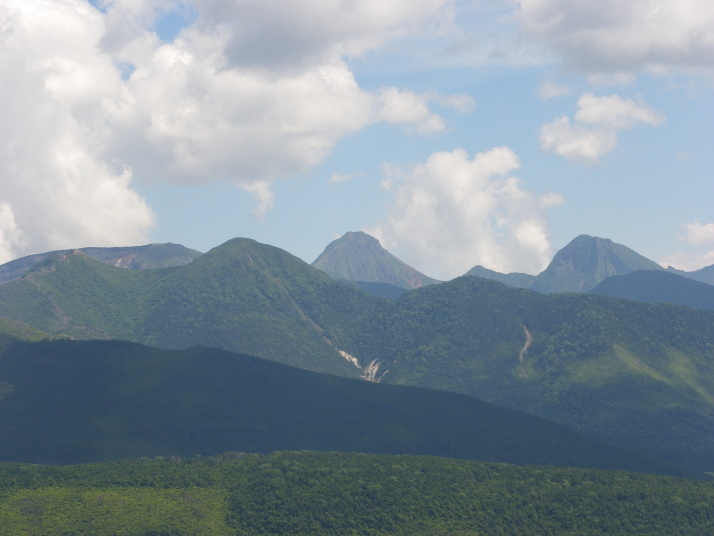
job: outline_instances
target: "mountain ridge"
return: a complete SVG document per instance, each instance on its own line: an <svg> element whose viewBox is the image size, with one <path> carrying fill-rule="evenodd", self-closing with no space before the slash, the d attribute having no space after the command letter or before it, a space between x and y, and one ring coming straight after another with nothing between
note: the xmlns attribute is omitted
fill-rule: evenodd
<svg viewBox="0 0 714 536"><path fill-rule="evenodd" d="M125 270L108 266L79 253L53 260L52 271L27 273L24 278L0 286L0 314L56 336L87 338L119 338L165 348L181 349L197 345L216 347L322 372L457 392L552 419L599 438L617 443L687 450L708 449L714 442L714 362L710 359L714 341L714 313L664 304L642 304L590 294L542 294L471 276L411 290L396 299L377 298L333 279L285 251L246 239L235 239L213 249L186 266L151 270Z"/></svg>
<svg viewBox="0 0 714 536"><path fill-rule="evenodd" d="M714 310L714 286L667 271L640 270L624 275L616 275L605 279L589 292L596 294L648 303L665 302L698 309Z"/></svg>
<svg viewBox="0 0 714 536"><path fill-rule="evenodd" d="M385 283L408 289L413 289L439 282L427 276L403 262L383 248L377 239L363 232L349 232L330 243L311 265L323 271L335 279L357 282L376 283Z"/></svg>
<svg viewBox="0 0 714 536"><path fill-rule="evenodd" d="M178 244L168 243L159 244L154 243L141 246L113 247L90 247L51 251L22 257L0 265L0 284L20 278L30 268L48 256L65 254L75 251L79 251L94 259L109 265L129 269L145 269L160 268L170 266L180 266L188 263L199 257L202 253Z"/></svg>

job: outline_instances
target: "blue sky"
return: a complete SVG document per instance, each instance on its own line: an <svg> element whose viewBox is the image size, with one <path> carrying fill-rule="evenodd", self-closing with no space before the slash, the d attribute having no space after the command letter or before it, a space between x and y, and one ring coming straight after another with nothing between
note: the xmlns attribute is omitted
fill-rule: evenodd
<svg viewBox="0 0 714 536"><path fill-rule="evenodd" d="M479 264L500 271L540 272L557 250L581 233L610 238L660 263L691 270L714 264L714 6L707 0L599 0L363 1L287 0L5 0L0 7L0 107L0 262L37 252L69 247L130 245L169 241L205 251L237 235L278 246L311 263L329 242L348 231L363 230L379 238L392 253L431 276L448 280Z"/></svg>

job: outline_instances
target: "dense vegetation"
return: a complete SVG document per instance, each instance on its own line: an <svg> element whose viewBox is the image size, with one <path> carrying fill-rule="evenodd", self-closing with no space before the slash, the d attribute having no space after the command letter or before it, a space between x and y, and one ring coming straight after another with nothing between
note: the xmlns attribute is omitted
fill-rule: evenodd
<svg viewBox="0 0 714 536"><path fill-rule="evenodd" d="M359 535L509 535L587 535L710 536L714 530L714 486L710 483L621 472L543 467L527 467L422 457L297 452L263 456L228 453L217 458L140 460L64 467L0 464L0 522L4 536L44 535L141 536L169 535L244 536L271 534L320 536Z"/></svg>
<svg viewBox="0 0 714 536"><path fill-rule="evenodd" d="M214 349L196 347L185 351L166 351L121 341L57 341L18 344L8 347L0 357L0 381L6 394L0 400L0 460L48 463L77 463L156 455L171 456L213 455L228 450L267 452L278 450L309 450L404 454L423 454L491 461L620 469L697 477L696 473L670 463L594 441L553 422L452 393L417 388L375 384L301 370L265 360Z"/></svg>
<svg viewBox="0 0 714 536"><path fill-rule="evenodd" d="M463 392L498 404L535 413L609 441L660 447L711 450L714 440L714 314L665 304L641 304L591 295L541 295L468 276L441 285L410 292L395 302L397 323L376 318L373 330L383 326L379 347L361 349L356 355L382 355L388 372L383 381Z"/></svg>
<svg viewBox="0 0 714 536"><path fill-rule="evenodd" d="M20 280L0 285L0 313L47 332L86 338L120 338L166 348L185 348L199 344L263 357L303 368L347 376L368 376L386 383L408 384L458 392L552 419L599 438L623 444L683 450L712 450L714 433L714 313L661 304L642 304L593 295L573 294L544 295L469 276L408 292L395 300L377 298L334 280L282 250L236 238L182 267L140 271L118 270L79 254L48 258ZM360 368L344 358L351 356Z"/></svg>

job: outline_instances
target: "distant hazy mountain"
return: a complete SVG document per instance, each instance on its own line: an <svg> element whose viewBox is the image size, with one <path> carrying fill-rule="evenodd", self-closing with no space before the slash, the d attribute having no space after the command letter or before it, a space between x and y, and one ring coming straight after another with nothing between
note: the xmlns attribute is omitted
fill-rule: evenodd
<svg viewBox="0 0 714 536"><path fill-rule="evenodd" d="M666 270L688 278L697 281L709 284L710 285L714 285L714 265L712 265L693 271L685 271L676 269L670 266Z"/></svg>
<svg viewBox="0 0 714 536"><path fill-rule="evenodd" d="M623 245L615 243L610 240L586 235L580 235L559 251L545 270L536 276L522 273L510 273L506 274L487 269L479 265L468 271L465 275L498 281L516 288L525 288L544 293L573 292L586 292L593 288L601 281L613 275L623 275L638 270L663 270L661 266L637 253Z"/></svg>
<svg viewBox="0 0 714 536"><path fill-rule="evenodd" d="M153 270L124 270L105 265L79 252L48 257L19 279L0 286L0 314L53 335L83 338L117 338L176 350L199 345L223 348L317 371L458 392L548 418L595 437L617 443L675 449L707 450L714 444L714 313L664 304L646 304L589 294L541 294L470 276L406 292L397 299L378 298L337 281L283 250L245 239L233 239L184 266Z"/></svg>
<svg viewBox="0 0 714 536"><path fill-rule="evenodd" d="M394 256L381 246L378 240L369 235L362 232L348 232L340 238L329 244L324 251L311 265L336 279L341 280L380 283L386 283L407 289L418 288L439 282L411 267Z"/></svg>
<svg viewBox="0 0 714 536"><path fill-rule="evenodd" d="M90 247L78 249L83 253L94 259L113 266L130 269L149 269L185 265L199 257L202 253L185 247L178 244L166 243L129 247ZM53 254L66 254L73 250L61 250L27 256L0 265L0 284L19 278L28 270L38 262Z"/></svg>
<svg viewBox="0 0 714 536"><path fill-rule="evenodd" d="M605 278L616 275L624 275L637 270L664 270L661 266L623 245L615 243L611 240L581 234L562 249L558 251L547 268L536 277L530 286L531 290L548 293L563 292L585 292L593 288Z"/></svg>
<svg viewBox="0 0 714 536"><path fill-rule="evenodd" d="M536 276L515 272L506 274L491 270L479 265L477 265L465 274L467 276L474 276L501 282L510 286L518 288L530 288Z"/></svg>
<svg viewBox="0 0 714 536"><path fill-rule="evenodd" d="M639 270L626 275L613 276L605 279L589 292L593 293L642 302L667 302L694 308L714 310L714 286L687 278L667 271Z"/></svg>

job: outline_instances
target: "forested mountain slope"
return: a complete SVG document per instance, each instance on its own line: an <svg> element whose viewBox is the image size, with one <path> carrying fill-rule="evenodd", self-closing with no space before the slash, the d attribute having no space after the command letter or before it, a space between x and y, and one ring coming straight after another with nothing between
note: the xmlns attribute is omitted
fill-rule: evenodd
<svg viewBox="0 0 714 536"><path fill-rule="evenodd" d="M693 476L694 472L645 455L604 444L544 419L492 405L464 395L418 388L376 384L307 371L248 356L200 347L182 351L161 350L121 341L50 341L10 345L0 356L0 381L5 387L0 398L0 460L48 463L81 463L146 456L169 456L214 455L227 450L266 452L278 450L311 450L400 454L424 454L491 461L603 468Z"/></svg>
<svg viewBox="0 0 714 536"><path fill-rule="evenodd" d="M86 338L121 338L166 348L185 348L199 344L255 355L312 370L458 392L546 417L610 442L667 448L710 449L714 442L714 312L693 310L666 304L644 304L587 294L541 294L470 276L407 292L395 300L381 299L340 283L282 250L244 239L234 239L182 267L137 271L114 269L78 253L44 260L19 280L0 286L0 313L47 332Z"/></svg>

